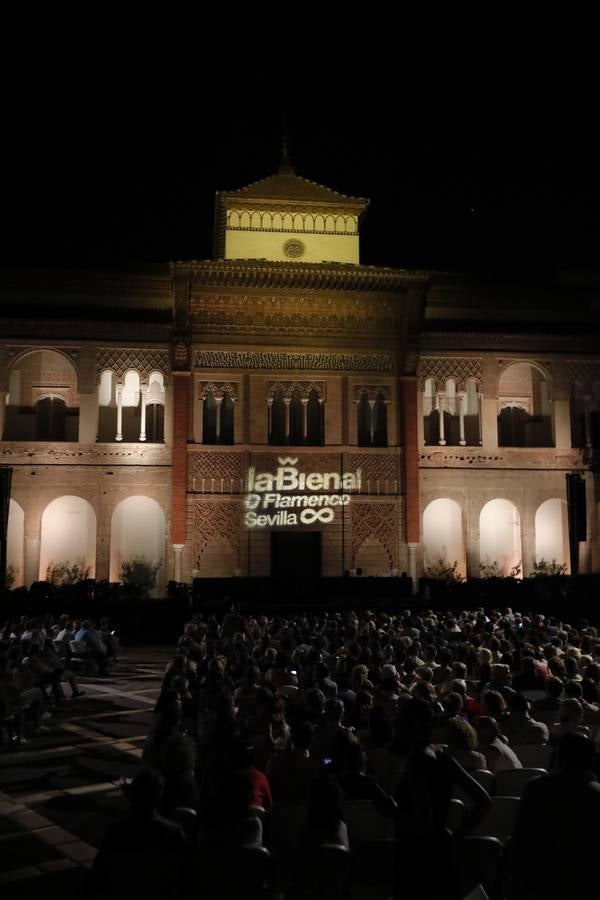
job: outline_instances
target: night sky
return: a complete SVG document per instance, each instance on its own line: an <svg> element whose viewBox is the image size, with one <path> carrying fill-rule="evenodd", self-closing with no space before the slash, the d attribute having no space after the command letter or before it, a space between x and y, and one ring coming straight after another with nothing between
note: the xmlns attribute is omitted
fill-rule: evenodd
<svg viewBox="0 0 600 900"><path fill-rule="evenodd" d="M330 85L272 83L274 79L256 77L235 94L214 72L211 81L199 76L197 90L181 92L162 82L160 70L140 70L137 77L123 80L103 72L79 79L59 68L7 97L4 117L11 139L5 143L2 173L3 227L0 257L1 267L112 268L211 256L214 191L234 189L273 173L279 162L283 118L288 136L290 158L298 174L348 194L371 198L362 231L362 261L369 264L481 272L494 275L551 279L561 268L600 272L600 148L594 118L577 106L573 92L538 82L481 84L475 77L460 82L440 80L432 91L417 91L398 74L398 83L363 76L341 101L339 79Z"/></svg>

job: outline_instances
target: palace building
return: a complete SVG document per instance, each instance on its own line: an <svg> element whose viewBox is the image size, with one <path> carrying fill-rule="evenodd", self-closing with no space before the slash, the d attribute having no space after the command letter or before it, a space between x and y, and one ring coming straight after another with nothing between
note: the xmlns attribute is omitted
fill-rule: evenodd
<svg viewBox="0 0 600 900"><path fill-rule="evenodd" d="M140 555L160 564L159 594L170 579L189 582L195 577L341 575L348 570L386 577L406 571L414 577L452 565L462 574L529 574L543 561L569 565L566 474L580 474L585 479L585 539L579 543L579 571L600 571L596 453L600 445L600 359L598 337L599 285L566 277L549 286L484 281L480 278L361 265L359 229L369 201L339 193L298 176L285 161L276 174L241 189L216 195L214 259L180 261L128 273L6 272L2 275L2 332L0 336L0 464L13 467L7 557L16 586L45 578L49 566L80 563L95 579L119 580L122 562Z"/></svg>

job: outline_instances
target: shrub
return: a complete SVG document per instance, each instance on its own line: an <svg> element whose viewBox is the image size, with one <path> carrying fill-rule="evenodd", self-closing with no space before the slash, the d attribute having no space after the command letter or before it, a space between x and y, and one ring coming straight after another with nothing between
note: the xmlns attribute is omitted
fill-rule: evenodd
<svg viewBox="0 0 600 900"><path fill-rule="evenodd" d="M16 580L17 576L19 572L19 569L11 564L9 564L6 569L5 585L8 590L12 589Z"/></svg>
<svg viewBox="0 0 600 900"><path fill-rule="evenodd" d="M51 583L56 587L77 584L89 578L90 572L90 566L86 566L84 559L80 559L72 565L68 561L57 563L51 561L47 567L45 580Z"/></svg>
<svg viewBox="0 0 600 900"><path fill-rule="evenodd" d="M437 563L433 566L429 566L426 571L426 575L431 578L443 580L447 582L456 582L458 583L464 581L464 577L458 572L458 562L456 559L453 564L446 563L443 559L439 559Z"/></svg>
<svg viewBox="0 0 600 900"><path fill-rule="evenodd" d="M156 585L157 577L161 564L160 562L154 563L148 560L143 556L137 556L123 561L121 567L121 580L126 588L142 597L147 597Z"/></svg>
<svg viewBox="0 0 600 900"><path fill-rule="evenodd" d="M556 559L554 559L550 562L542 558L536 562L530 577L557 576L565 576L567 573L567 567L566 563L557 563Z"/></svg>
<svg viewBox="0 0 600 900"><path fill-rule="evenodd" d="M507 575L502 574L499 569L498 562L495 560L489 563L480 563L480 576L482 579L495 578L511 578L515 579L519 577L521 573L522 567L521 561L516 564L512 567Z"/></svg>

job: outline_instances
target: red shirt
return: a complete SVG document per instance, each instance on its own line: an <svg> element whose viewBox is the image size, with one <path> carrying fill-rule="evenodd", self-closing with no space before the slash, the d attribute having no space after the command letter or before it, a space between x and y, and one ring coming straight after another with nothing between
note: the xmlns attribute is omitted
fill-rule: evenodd
<svg viewBox="0 0 600 900"><path fill-rule="evenodd" d="M252 766L248 771L251 778L253 786L253 792L252 805L262 807L266 809L271 808L273 804L269 782L265 774Z"/></svg>

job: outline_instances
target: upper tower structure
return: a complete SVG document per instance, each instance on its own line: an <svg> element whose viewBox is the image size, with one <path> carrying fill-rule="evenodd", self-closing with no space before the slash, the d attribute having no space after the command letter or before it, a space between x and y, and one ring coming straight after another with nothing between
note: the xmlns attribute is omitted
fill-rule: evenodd
<svg viewBox="0 0 600 900"><path fill-rule="evenodd" d="M359 264L359 224L368 206L369 200L347 196L297 175L290 164L285 149L282 161L275 174L237 190L217 192L215 212L215 257L223 259L265 260L305 263L328 263Z"/></svg>

